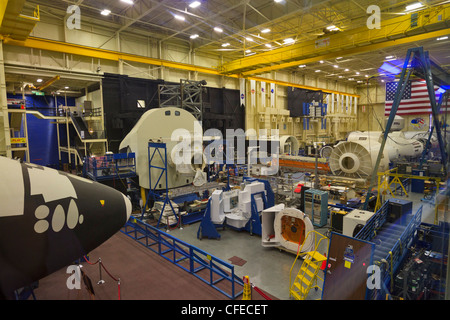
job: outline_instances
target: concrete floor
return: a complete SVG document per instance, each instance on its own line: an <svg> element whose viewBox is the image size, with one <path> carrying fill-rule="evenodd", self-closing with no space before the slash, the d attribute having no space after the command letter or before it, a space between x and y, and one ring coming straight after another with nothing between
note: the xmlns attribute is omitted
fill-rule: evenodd
<svg viewBox="0 0 450 320"><path fill-rule="evenodd" d="M275 248L266 248L261 245L261 237L257 235L251 235L245 231L237 231L233 229L226 228L225 230L218 229L221 239L197 239L197 233L200 223L198 222L189 225L185 225L180 229L169 230L170 234L207 252L225 261L232 263L229 259L235 256L247 260L245 264L241 266L235 265L235 273L239 276L249 276L251 283L278 298L282 300L286 300L291 299L289 295L290 270L295 258L296 254ZM396 195L396 198L411 200L413 201L413 213L415 213L422 204L423 208L422 222L433 223L435 215L435 205L421 200L422 194L410 193L408 197ZM316 292L312 290L307 299L320 299L321 295L321 290ZM328 241L324 241L319 251L324 253L328 251ZM329 225L315 230L324 235L328 231ZM444 221L450 221L448 212L439 218ZM300 264L297 262L292 274L294 278L298 270Z"/></svg>

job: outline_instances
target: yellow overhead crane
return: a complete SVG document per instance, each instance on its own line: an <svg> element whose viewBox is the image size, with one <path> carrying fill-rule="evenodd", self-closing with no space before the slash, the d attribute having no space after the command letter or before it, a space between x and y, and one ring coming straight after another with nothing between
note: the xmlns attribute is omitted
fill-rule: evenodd
<svg viewBox="0 0 450 320"><path fill-rule="evenodd" d="M334 58L340 56L362 53L421 40L447 35L450 33L448 26L450 19L450 3L416 12L417 16L417 24L412 23L411 14L407 14L388 20L382 20L380 29L370 29L366 26L348 30L327 36L329 45L318 46L315 40L306 41L250 56L225 63L218 68L224 75L240 73L244 77L309 63ZM263 68L259 65L268 65Z"/></svg>

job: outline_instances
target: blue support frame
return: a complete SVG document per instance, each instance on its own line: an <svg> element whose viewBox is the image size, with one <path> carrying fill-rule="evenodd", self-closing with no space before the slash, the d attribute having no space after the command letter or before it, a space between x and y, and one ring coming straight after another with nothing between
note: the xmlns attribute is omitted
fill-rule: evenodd
<svg viewBox="0 0 450 320"><path fill-rule="evenodd" d="M141 220L143 217L149 200L151 196L154 201L159 200L162 198L161 192L157 192L157 187L163 175L165 179L165 191L164 202L157 224L157 228L159 228L161 218L162 218L166 205L169 204L175 217L178 223L178 216L177 216L170 200L168 196L168 188L167 165L167 148L165 143L155 142L149 142L148 145L149 181L149 187L150 187L145 204L144 205L142 211ZM152 180L151 176L152 168L162 171L153 187ZM163 164L163 167L156 166L152 164L152 163L157 152L159 157ZM164 156L160 153L162 149ZM153 149L152 154L149 150Z"/></svg>
<svg viewBox="0 0 450 320"><path fill-rule="evenodd" d="M202 219L197 232L197 237L198 239L202 239L204 237L211 239L220 239L221 235L217 232L216 228L219 227L224 227L224 224L214 224L211 219L211 212L210 199L209 199Z"/></svg>
<svg viewBox="0 0 450 320"><path fill-rule="evenodd" d="M392 125L406 87L411 74L415 68L420 68L424 72L432 112L434 127L435 126L441 154L441 161L443 165L444 175L446 175L446 167L447 155L442 137L439 120L439 111L437 107L430 59L428 53L421 47L414 48L408 49L398 83L391 110L386 126L380 148L372 174L369 187L363 209L367 211L368 201L372 192L370 187L375 185L378 169L380 164L387 138Z"/></svg>

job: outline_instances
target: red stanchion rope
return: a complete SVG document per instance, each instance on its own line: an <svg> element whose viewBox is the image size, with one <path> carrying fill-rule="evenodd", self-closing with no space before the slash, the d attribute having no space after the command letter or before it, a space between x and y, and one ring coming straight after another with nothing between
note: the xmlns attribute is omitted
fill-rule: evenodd
<svg viewBox="0 0 450 320"><path fill-rule="evenodd" d="M111 274L106 268L102 262L100 258L95 263L91 263L86 257L85 255L84 258L85 260L88 264L93 265L97 265L95 264L100 263L100 265L111 278L118 283L118 297L119 301L121 299L120 288L120 278L117 279L113 276Z"/></svg>
<svg viewBox="0 0 450 320"><path fill-rule="evenodd" d="M255 290L256 291L264 298L267 300L273 300L262 291L257 287L252 284L252 286Z"/></svg>

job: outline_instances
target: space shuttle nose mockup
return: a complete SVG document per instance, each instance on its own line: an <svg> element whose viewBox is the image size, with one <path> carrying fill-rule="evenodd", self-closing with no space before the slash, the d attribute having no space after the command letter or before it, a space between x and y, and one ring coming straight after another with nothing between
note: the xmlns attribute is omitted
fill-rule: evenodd
<svg viewBox="0 0 450 320"><path fill-rule="evenodd" d="M11 298L14 290L30 284L68 265L97 247L108 239L124 225L130 216L132 207L129 199L119 191L99 183L60 171L32 164L24 163L0 156L0 297Z"/></svg>

